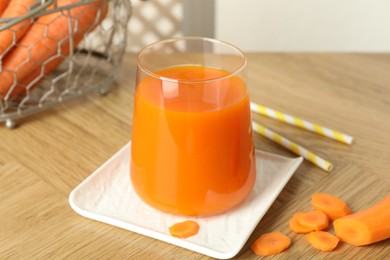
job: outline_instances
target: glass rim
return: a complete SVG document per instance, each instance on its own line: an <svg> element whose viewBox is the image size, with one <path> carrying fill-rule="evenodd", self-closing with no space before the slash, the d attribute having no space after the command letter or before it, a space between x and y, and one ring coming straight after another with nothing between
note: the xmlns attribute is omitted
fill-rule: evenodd
<svg viewBox="0 0 390 260"><path fill-rule="evenodd" d="M204 37L190 37L177 37L160 40L145 46L139 52L137 56L137 66L145 73L152 77L165 81L177 83L192 84L207 83L221 80L229 78L234 76L238 74L245 68L247 61L246 55L244 53L241 49L234 45L225 41ZM221 44L225 45L237 51L240 55L243 61L236 69L226 75L220 77L209 79L191 81L176 79L162 76L153 72L145 67L141 62L141 58L144 51L157 45L172 42L180 41L181 40L201 40Z"/></svg>

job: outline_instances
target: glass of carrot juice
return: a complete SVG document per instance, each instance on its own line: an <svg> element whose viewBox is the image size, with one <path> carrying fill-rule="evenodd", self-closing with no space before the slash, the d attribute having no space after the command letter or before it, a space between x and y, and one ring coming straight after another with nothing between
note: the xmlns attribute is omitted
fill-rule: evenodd
<svg viewBox="0 0 390 260"><path fill-rule="evenodd" d="M135 94L132 135L130 176L133 187L140 198L152 207L168 213L192 216L202 216L222 213L240 204L252 191L256 175L253 138L252 134L249 98L245 82L246 59L242 51L230 44L212 39L192 37L185 37L160 41L146 47L139 53Z"/></svg>

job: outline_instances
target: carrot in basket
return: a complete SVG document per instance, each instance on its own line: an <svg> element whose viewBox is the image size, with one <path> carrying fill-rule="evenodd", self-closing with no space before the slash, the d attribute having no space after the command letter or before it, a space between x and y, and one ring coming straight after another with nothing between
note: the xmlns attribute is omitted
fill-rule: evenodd
<svg viewBox="0 0 390 260"><path fill-rule="evenodd" d="M316 193L312 195L311 203L314 208L326 214L330 220L334 220L341 217L345 216L351 213L350 209L346 203L340 199L331 195L322 193Z"/></svg>
<svg viewBox="0 0 390 260"><path fill-rule="evenodd" d="M282 233L280 232L272 232L261 235L250 247L255 254L261 256L267 256L277 254L282 252L287 249L290 245L291 243L291 239Z"/></svg>
<svg viewBox="0 0 390 260"><path fill-rule="evenodd" d="M381 201L371 207L361 211L335 220L333 223L337 237L350 244L356 246L360 246L369 244L390 238L390 194Z"/></svg>
<svg viewBox="0 0 390 260"><path fill-rule="evenodd" d="M0 32L0 58L4 53L5 51L12 47L13 43L15 43L25 34L29 27L32 22L30 19L27 19L5 30ZM29 7L37 0L11 0L11 1L1 16L1 18L11 18L20 16L25 14L29 11Z"/></svg>
<svg viewBox="0 0 390 260"><path fill-rule="evenodd" d="M320 211L316 210L315 211L305 212L302 213L297 216L297 221L298 219L299 224L306 228L313 230L321 230L326 229L329 225L329 220L326 214Z"/></svg>
<svg viewBox="0 0 390 260"><path fill-rule="evenodd" d="M104 0L96 0L98 1L86 4L61 12L57 12L40 17L31 27L20 41L19 45L12 49L12 51L6 55L3 64L3 70L0 74L0 95L7 97L12 95L21 91L21 89L14 89L18 82L23 82L28 76L41 68L43 63L48 62L53 59L64 59L69 53L70 46L69 33L72 29L75 36L72 42L74 49L82 39L81 36L93 29L105 16L107 12L107 6ZM78 0L58 0L56 4L60 7L68 5L80 1ZM51 71L55 68L47 68L43 69L46 71ZM71 22L72 28L69 25L69 17ZM59 63L53 62L57 67ZM98 15L101 8L100 16Z"/></svg>
<svg viewBox="0 0 390 260"><path fill-rule="evenodd" d="M322 231L315 231L306 235L306 238L308 241L313 247L322 251L332 251L338 245L339 241L339 239L335 236L328 232Z"/></svg>
<svg viewBox="0 0 390 260"><path fill-rule="evenodd" d="M22 94L26 93L26 88L31 89L40 83L44 78L44 77L52 72L62 63L63 59L62 57L58 57L50 59L50 61L46 61L44 65L41 66L25 78L24 78L22 82L18 82L18 83L13 90L13 95ZM76 35L74 39L75 42L79 42L83 39L83 35ZM63 48L63 53L69 53L69 45L66 45L64 49Z"/></svg>
<svg viewBox="0 0 390 260"><path fill-rule="evenodd" d="M291 230L292 231L298 234L304 233L308 233L312 231L312 229L308 228L305 227L301 225L298 221L298 216L303 213L302 212L298 212L293 215L289 222L289 226Z"/></svg>
<svg viewBox="0 0 390 260"><path fill-rule="evenodd" d="M2 14L7 7L9 3L10 0L1 0L0 3L0 15Z"/></svg>
<svg viewBox="0 0 390 260"><path fill-rule="evenodd" d="M186 238L194 235L198 233L199 229L199 225L194 221L190 220L182 222L178 223L177 223L169 227L169 231L172 236L180 238Z"/></svg>

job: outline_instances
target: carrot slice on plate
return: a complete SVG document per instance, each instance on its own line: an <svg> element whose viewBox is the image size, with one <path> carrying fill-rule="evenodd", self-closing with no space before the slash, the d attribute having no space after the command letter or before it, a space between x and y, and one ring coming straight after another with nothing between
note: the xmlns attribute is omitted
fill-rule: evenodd
<svg viewBox="0 0 390 260"><path fill-rule="evenodd" d="M169 227L169 231L172 236L180 238L186 238L194 235L198 233L199 229L199 224L198 226L197 222L190 220L182 222L178 223L177 223Z"/></svg>
<svg viewBox="0 0 390 260"><path fill-rule="evenodd" d="M261 235L251 246L252 251L257 255L261 256L265 256L277 254L282 252L288 248L290 246L291 242L290 238L280 232L272 232Z"/></svg>

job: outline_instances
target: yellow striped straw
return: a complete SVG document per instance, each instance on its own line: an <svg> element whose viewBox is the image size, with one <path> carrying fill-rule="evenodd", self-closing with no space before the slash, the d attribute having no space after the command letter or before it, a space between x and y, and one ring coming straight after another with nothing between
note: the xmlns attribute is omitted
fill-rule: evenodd
<svg viewBox="0 0 390 260"><path fill-rule="evenodd" d="M352 144L353 140L352 136L333 130L329 128L312 123L300 118L280 112L270 108L251 102L250 105L251 111L255 112L260 114L295 126L330 138L346 144Z"/></svg>
<svg viewBox="0 0 390 260"><path fill-rule="evenodd" d="M296 154L301 156L315 165L319 167L328 172L329 172L333 169L333 165L328 161L324 159L310 151L291 141L257 123L252 120L252 127L254 131L271 140L277 143Z"/></svg>

